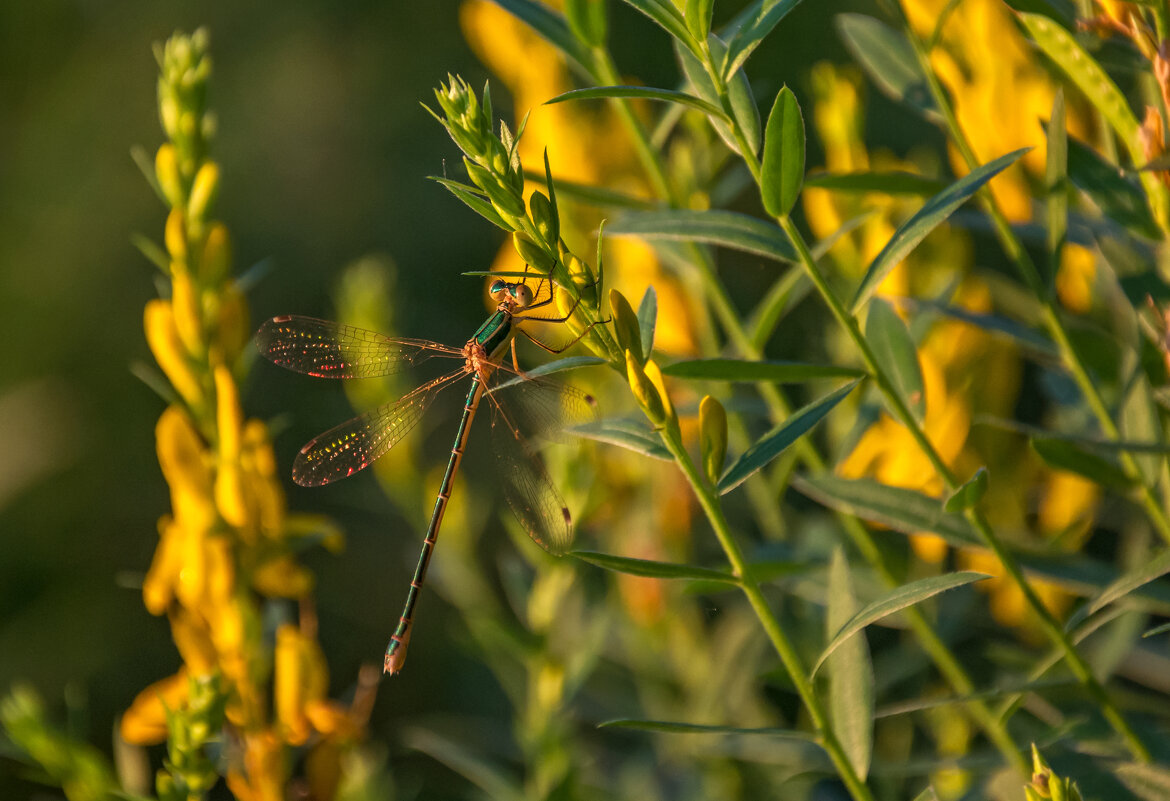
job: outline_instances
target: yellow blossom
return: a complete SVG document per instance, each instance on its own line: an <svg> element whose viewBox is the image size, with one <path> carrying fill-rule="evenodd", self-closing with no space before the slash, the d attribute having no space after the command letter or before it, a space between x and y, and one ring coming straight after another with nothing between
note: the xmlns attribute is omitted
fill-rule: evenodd
<svg viewBox="0 0 1170 801"><path fill-rule="evenodd" d="M153 355L169 381L182 398L192 406L198 405L203 397L200 381L192 367L186 350L179 336L171 303L165 300L157 299L147 302L144 314L144 327L147 341Z"/></svg>
<svg viewBox="0 0 1170 801"><path fill-rule="evenodd" d="M282 737L292 745L301 745L308 739L311 729L306 712L306 704L323 698L327 690L328 678L323 657L315 640L304 635L298 627L286 623L277 629L274 659L274 706Z"/></svg>
<svg viewBox="0 0 1170 801"><path fill-rule="evenodd" d="M1057 294L1062 304L1070 311L1081 314L1087 313L1092 308L1096 270L1096 258L1093 250L1068 242L1061 252L1060 265L1055 282Z"/></svg>
<svg viewBox="0 0 1170 801"><path fill-rule="evenodd" d="M140 692L123 715L120 724L120 735L123 740L134 745L153 745L165 741L167 734L167 711L176 709L185 702L188 694L189 679L185 669L181 668L177 674L152 684Z"/></svg>

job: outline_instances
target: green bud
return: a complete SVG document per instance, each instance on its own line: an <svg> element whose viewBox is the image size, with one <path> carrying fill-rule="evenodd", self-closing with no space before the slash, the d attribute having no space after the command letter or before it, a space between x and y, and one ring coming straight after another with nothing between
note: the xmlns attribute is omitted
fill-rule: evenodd
<svg viewBox="0 0 1170 801"><path fill-rule="evenodd" d="M523 198L486 169L465 157L464 162L469 175L475 184L486 193L496 211L514 228L520 228L519 219L525 215L525 208Z"/></svg>
<svg viewBox="0 0 1170 801"><path fill-rule="evenodd" d="M550 247L554 247L558 244L559 226L549 198L539 191L534 191L529 200L529 209L532 220L543 239Z"/></svg>
<svg viewBox="0 0 1170 801"><path fill-rule="evenodd" d="M717 484L723 470L727 446L727 420L724 408L718 400L708 395L702 399L699 409L699 427L701 460L705 473L712 484Z"/></svg>
<svg viewBox="0 0 1170 801"><path fill-rule="evenodd" d="M626 298L617 289L611 289L609 298L615 334L619 346L622 350L633 353L640 365L645 363L645 356L642 352L640 326L636 315Z"/></svg>
<svg viewBox="0 0 1170 801"><path fill-rule="evenodd" d="M658 391L647 375L640 361L628 348L625 354L628 381L632 391L639 404L649 419L655 423L660 425L666 422L667 418L666 411Z"/></svg>
<svg viewBox="0 0 1170 801"><path fill-rule="evenodd" d="M598 286L594 275L588 264L571 253L559 243L558 248L561 255L561 259L583 305L592 312L596 313L598 309Z"/></svg>
<svg viewBox="0 0 1170 801"><path fill-rule="evenodd" d="M545 275L550 275L555 265L555 260L526 234L516 231L513 235L513 244L516 251L525 262L533 267L539 272Z"/></svg>

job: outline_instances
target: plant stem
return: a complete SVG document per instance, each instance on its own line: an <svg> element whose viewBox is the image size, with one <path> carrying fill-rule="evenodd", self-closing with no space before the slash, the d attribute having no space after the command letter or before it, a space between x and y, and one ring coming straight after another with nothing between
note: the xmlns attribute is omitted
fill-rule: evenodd
<svg viewBox="0 0 1170 801"><path fill-rule="evenodd" d="M712 305L723 329L742 357L758 360L764 355L744 329L738 314L717 275L706 251L692 243L687 250L698 268L708 302ZM903 613L923 647L954 691L962 697L976 692L975 684L919 607L909 607ZM663 168L644 128L624 100L613 100L626 127L656 195L676 207L680 205L670 189ZM974 699L964 705L974 721L980 726L1008 763L1025 776L1030 772L1030 762L1013 741L1004 722L982 700ZM892 589L901 585L871 533L857 517L835 510L833 514L866 562L876 571L886 587ZM771 384L763 384L758 389L769 408L774 422L779 422L791 415L791 407L780 390ZM797 456L814 473L824 473L827 465L808 438L800 438L794 446ZM616 70L606 51L597 48L594 53L594 73L600 85L619 83ZM758 185L759 164L745 142L742 149Z"/></svg>
<svg viewBox="0 0 1170 801"><path fill-rule="evenodd" d="M665 445L689 483L729 561L743 591L790 677L821 738L821 744L832 760L842 781L856 801L873 800L869 789L856 772L837 737L793 644L789 639L768 604L741 550L732 536L723 513L720 501L710 485L700 474L675 431L667 427L659 432Z"/></svg>
<svg viewBox="0 0 1170 801"><path fill-rule="evenodd" d="M1101 707L1103 713L1116 732L1122 736L1134 757L1143 763L1150 760L1149 751L1121 714L1101 683L1095 677L1058 622L1049 611L1026 579L1018 563L977 509L969 507L964 514L984 543L999 561L1014 584L1019 588L1047 636L1062 650L1071 670ZM795 248L812 281L859 351L868 370L899 421L907 429L944 483L948 491L955 491L960 483L928 438L894 384L882 368L861 332L855 319L845 308L821 273L801 234L789 217L781 217L779 222Z"/></svg>
<svg viewBox="0 0 1170 801"><path fill-rule="evenodd" d="M992 221L996 233L1009 259L1015 264L1022 279L1041 304L1043 324L1057 345L1062 361L1069 371L1106 437L1115 442L1121 441L1121 434L1096 384L1073 346L1051 294L1047 289L1034 263L1018 238L987 184L978 192L980 202ZM904 28L915 50L920 67L926 77L932 96L942 115L949 137L970 170L980 166L976 154L962 129L942 87L932 68L924 45L907 23ZM1130 451L1121 450L1119 457L1124 473L1138 488L1141 503L1159 536L1170 545L1170 520Z"/></svg>

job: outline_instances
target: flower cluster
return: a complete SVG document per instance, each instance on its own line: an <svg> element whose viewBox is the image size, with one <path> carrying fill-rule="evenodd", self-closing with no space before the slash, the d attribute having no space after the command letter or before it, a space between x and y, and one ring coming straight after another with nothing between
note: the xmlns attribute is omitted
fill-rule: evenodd
<svg viewBox="0 0 1170 801"><path fill-rule="evenodd" d="M161 799L201 797L218 779L219 767L205 750L209 742L223 741L228 786L238 799L284 799L290 778L288 748L310 746L305 779L318 798L332 798L337 785L340 754L361 740L369 699L349 709L327 698L328 672L317 642L310 598L314 577L295 561L295 552L315 542L337 550L341 536L324 519L287 513L267 425L244 415L237 385L250 332L245 298L231 271L230 239L225 225L212 217L220 180L219 166L207 156L214 123L206 108L207 84L211 69L206 31L176 35L158 49L160 118L168 140L156 151L154 180L169 209L164 236L169 296L148 302L144 317L147 342L171 390L172 399L156 425L157 456L171 492L172 511L159 521L160 540L143 586L144 603L152 614L167 616L183 663L177 674L145 689L122 717L121 736L131 745L168 741L168 759L155 780ZM300 624L281 624L270 642L263 625L265 599L295 599L301 603Z"/></svg>

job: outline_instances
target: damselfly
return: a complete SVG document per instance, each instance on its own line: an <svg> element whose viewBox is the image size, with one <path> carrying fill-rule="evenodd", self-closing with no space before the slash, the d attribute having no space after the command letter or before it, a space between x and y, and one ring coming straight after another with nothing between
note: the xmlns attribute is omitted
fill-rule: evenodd
<svg viewBox="0 0 1170 801"><path fill-rule="evenodd" d="M515 336L522 333L547 350L559 353L519 326L525 322L562 323L570 317L542 317L538 311L554 303L555 285L543 278L535 292L525 283L495 279L489 290L498 307L461 349L423 340L392 338L354 327L302 316L281 316L265 322L256 336L260 353L281 367L313 376L332 378L376 377L393 374L432 357L460 359L462 363L457 370L427 382L400 398L356 417L316 437L300 450L293 467L293 479L302 486L319 486L352 475L386 453L418 423L427 407L440 392L465 377L471 378L462 415L400 620L386 650L383 669L392 674L402 669L411 633L415 607L477 408L485 394L492 404L495 453L500 457L506 498L524 530L543 548L555 554L564 552L572 540L572 522L568 509L520 427L522 416L537 435L550 435L563 423L582 422L593 415L594 398L573 388L527 377L516 366ZM502 363L510 346L516 377L499 383L496 376L511 373ZM515 409L503 401L512 392L531 398ZM547 298L534 302L547 283Z"/></svg>

